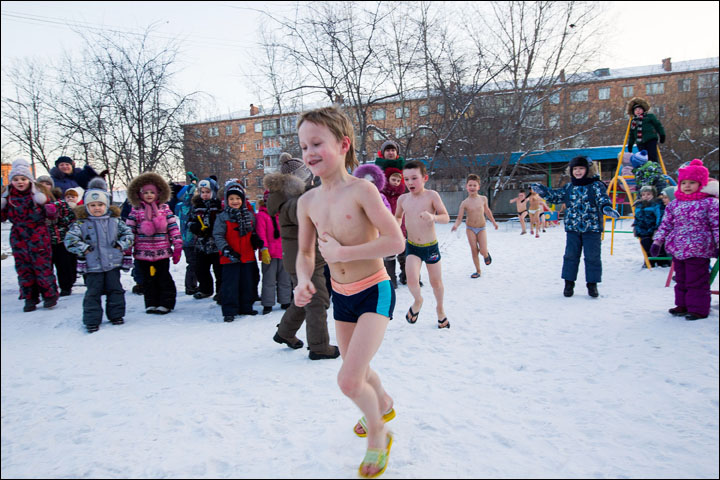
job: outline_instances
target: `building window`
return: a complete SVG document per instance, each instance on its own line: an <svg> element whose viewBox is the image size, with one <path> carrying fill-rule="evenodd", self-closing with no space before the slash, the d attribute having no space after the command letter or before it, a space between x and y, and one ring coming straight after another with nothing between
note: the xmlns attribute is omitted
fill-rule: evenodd
<svg viewBox="0 0 720 480"><path fill-rule="evenodd" d="M549 97L549 102L552 104L559 104L560 102L560 96L559 92L554 92L556 93L552 93Z"/></svg>
<svg viewBox="0 0 720 480"><path fill-rule="evenodd" d="M571 140L571 148L583 148L587 146L587 140L584 135L578 135Z"/></svg>
<svg viewBox="0 0 720 480"><path fill-rule="evenodd" d="M226 126L225 129L225 135L228 135L226 136L232 135L232 126Z"/></svg>
<svg viewBox="0 0 720 480"><path fill-rule="evenodd" d="M208 130L208 134L210 137L219 136L219 127L209 127Z"/></svg>
<svg viewBox="0 0 720 480"><path fill-rule="evenodd" d="M689 92L691 89L691 79L679 79L678 82L678 91L681 92Z"/></svg>
<svg viewBox="0 0 720 480"><path fill-rule="evenodd" d="M262 122L259 122L254 124L254 131L258 133L262 132Z"/></svg>
<svg viewBox="0 0 720 480"><path fill-rule="evenodd" d="M588 118L588 117L587 113L583 112L579 113L575 113L571 115L571 123L577 125L581 125L586 123Z"/></svg>
<svg viewBox="0 0 720 480"><path fill-rule="evenodd" d="M598 89L598 99L601 100L608 100L610 97L610 87L601 87L599 88Z"/></svg>
<svg viewBox="0 0 720 480"><path fill-rule="evenodd" d="M623 97L627 98L628 97L632 97L634 94L634 87L632 86L623 86Z"/></svg>
<svg viewBox="0 0 720 480"><path fill-rule="evenodd" d="M263 148L262 141L255 141L255 150L262 150Z"/></svg>
<svg viewBox="0 0 720 480"><path fill-rule="evenodd" d="M665 106L663 105L657 105L657 104L652 107L655 115L660 118L665 116Z"/></svg>
<svg viewBox="0 0 720 480"><path fill-rule="evenodd" d="M241 152L245 152L246 150L246 143L244 142L242 142L238 145L240 153Z"/></svg>
<svg viewBox="0 0 720 480"><path fill-rule="evenodd" d="M420 136L424 137L429 135L432 133L431 129L425 126L420 126L418 132L419 136Z"/></svg>
<svg viewBox="0 0 720 480"><path fill-rule="evenodd" d="M686 105L678 105L678 109L677 111L678 115L682 117L686 117L690 115L690 108Z"/></svg>
<svg viewBox="0 0 720 480"><path fill-rule="evenodd" d="M401 108L400 107L395 109L395 118L409 118L410 116L410 109L409 107Z"/></svg>
<svg viewBox="0 0 720 480"><path fill-rule="evenodd" d="M718 73L712 73L710 74L706 74L698 75L698 89L717 88L718 84Z"/></svg>
<svg viewBox="0 0 720 480"><path fill-rule="evenodd" d="M571 102L573 103L584 102L588 101L588 89L580 89L582 90L578 90L571 92L570 97Z"/></svg>
<svg viewBox="0 0 720 480"><path fill-rule="evenodd" d="M246 132L246 125L244 124L239 124L238 127L238 133L241 134L245 134Z"/></svg>
<svg viewBox="0 0 720 480"><path fill-rule="evenodd" d="M664 82L657 82L655 83L651 83L645 84L646 92L646 94L651 95L660 94L664 94Z"/></svg>
<svg viewBox="0 0 720 480"><path fill-rule="evenodd" d="M418 110L419 116L427 116L429 113L429 106L425 105L421 105Z"/></svg>
<svg viewBox="0 0 720 480"><path fill-rule="evenodd" d="M202 134L200 129L195 129L195 132L196 136L200 137Z"/></svg>
<svg viewBox="0 0 720 480"><path fill-rule="evenodd" d="M258 169L264 169L264 159L256 159L255 162L255 168Z"/></svg>
<svg viewBox="0 0 720 480"><path fill-rule="evenodd" d="M210 145L209 148L209 153L213 155L217 155L220 153L220 149L219 146L215 145Z"/></svg>
<svg viewBox="0 0 720 480"><path fill-rule="evenodd" d="M552 128L558 127L560 122L559 121L559 115L558 115L553 114L548 116L548 126Z"/></svg>
<svg viewBox="0 0 720 480"><path fill-rule="evenodd" d="M243 187L247 188L249 185L248 186L248 181L247 177L245 177L241 180Z"/></svg>
<svg viewBox="0 0 720 480"><path fill-rule="evenodd" d="M373 140L377 141L381 141L385 139L385 137L379 132L374 130L373 133Z"/></svg>
<svg viewBox="0 0 720 480"><path fill-rule="evenodd" d="M698 118L701 123L717 123L717 112L716 108L711 108L711 103L706 100L700 100L698 103ZM714 104L717 105L717 103Z"/></svg>
<svg viewBox="0 0 720 480"><path fill-rule="evenodd" d="M372 119L375 120L384 120L386 117L386 113L384 109L376 109L372 111Z"/></svg>
<svg viewBox="0 0 720 480"><path fill-rule="evenodd" d="M599 122L606 123L607 123L611 121L611 112L609 111L600 111L598 114L598 118Z"/></svg>
<svg viewBox="0 0 720 480"><path fill-rule="evenodd" d="M709 127L703 127L702 133L704 137L717 136L718 134L718 127L716 126L713 126Z"/></svg>
<svg viewBox="0 0 720 480"><path fill-rule="evenodd" d="M257 180L256 186L260 188L263 188L263 177L256 177L256 182Z"/></svg>
<svg viewBox="0 0 720 480"><path fill-rule="evenodd" d="M395 134L396 138L401 138L407 135L407 131L406 127L399 127L395 129Z"/></svg>
<svg viewBox="0 0 720 480"><path fill-rule="evenodd" d="M437 113L441 115L444 115L445 111L445 105L443 104L438 104L437 107Z"/></svg>
<svg viewBox="0 0 720 480"><path fill-rule="evenodd" d="M678 138L679 141L684 141L691 140L691 130L689 129L684 129L680 134Z"/></svg>

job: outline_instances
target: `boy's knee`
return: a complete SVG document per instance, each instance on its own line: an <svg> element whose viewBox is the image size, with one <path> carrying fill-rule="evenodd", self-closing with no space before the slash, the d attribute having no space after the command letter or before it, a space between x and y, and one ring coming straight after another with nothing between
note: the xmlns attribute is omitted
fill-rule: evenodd
<svg viewBox="0 0 720 480"><path fill-rule="evenodd" d="M364 378L354 375L350 375L344 372L341 367L341 369L338 374L337 379L338 385L343 393L345 395L350 398L354 398L358 393L364 381Z"/></svg>

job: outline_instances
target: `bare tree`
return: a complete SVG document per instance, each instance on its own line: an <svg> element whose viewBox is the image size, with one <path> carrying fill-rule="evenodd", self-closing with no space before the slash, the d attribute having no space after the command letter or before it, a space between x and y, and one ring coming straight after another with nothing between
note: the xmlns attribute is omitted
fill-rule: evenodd
<svg viewBox="0 0 720 480"><path fill-rule="evenodd" d="M22 152L28 153L33 171L37 160L45 169L50 170L53 160L52 158L59 149L56 139L56 131L53 127L53 119L48 105L51 95L47 80L49 68L36 61L26 59L11 66L8 70L8 80L11 85L12 95L2 97L2 121L1 126L6 138L3 142L3 148L20 148Z"/></svg>

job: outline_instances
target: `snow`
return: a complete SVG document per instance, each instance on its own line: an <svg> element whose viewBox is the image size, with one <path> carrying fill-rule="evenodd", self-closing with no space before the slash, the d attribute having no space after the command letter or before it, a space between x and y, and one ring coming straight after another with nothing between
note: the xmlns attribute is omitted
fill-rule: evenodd
<svg viewBox="0 0 720 480"><path fill-rule="evenodd" d="M667 309L673 306L673 289L664 287L668 269L643 269L638 242L627 234L616 234L612 257L608 235L603 243L603 280L597 300L586 295L582 264L574 298L563 298L560 274L565 238L562 226L551 228L539 238L521 234L518 223L506 222L488 234L493 262L477 280L468 278L473 269L464 232L452 233L449 225L438 225L449 330L437 330L432 291L423 268L425 305L415 326L403 320L412 299L406 287L398 287L395 317L372 364L394 401L398 417L387 424L396 437L384 478L717 478L719 474L718 381L718 297L713 295L711 317L693 322L669 316ZM309 361L306 349L292 350L271 341L283 311L223 323L219 305L183 295L184 261L171 268L179 291L177 309L167 316L145 315L142 297L128 292L133 283L129 274L122 274L127 304L126 325L112 326L105 319L98 333L86 334L81 323L83 287L77 286L52 309L23 313L11 256L2 261L2 478L355 478L367 443L351 431L361 413L339 390L335 379L342 360ZM8 253L9 224L2 224L2 251ZM328 322L334 344L334 322ZM304 327L297 336L306 341Z"/></svg>

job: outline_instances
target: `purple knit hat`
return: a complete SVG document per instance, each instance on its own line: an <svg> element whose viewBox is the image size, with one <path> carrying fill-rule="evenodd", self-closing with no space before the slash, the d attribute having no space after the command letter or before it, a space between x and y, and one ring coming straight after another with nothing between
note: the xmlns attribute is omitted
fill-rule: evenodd
<svg viewBox="0 0 720 480"><path fill-rule="evenodd" d="M693 159L688 166L680 168L678 172L678 182L680 183L684 180L692 180L698 182L701 189L707 185L709 177L709 171L703 164L702 160L698 159Z"/></svg>

